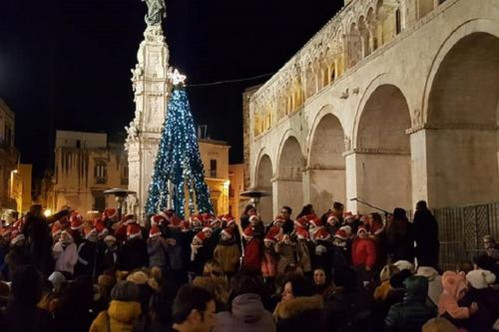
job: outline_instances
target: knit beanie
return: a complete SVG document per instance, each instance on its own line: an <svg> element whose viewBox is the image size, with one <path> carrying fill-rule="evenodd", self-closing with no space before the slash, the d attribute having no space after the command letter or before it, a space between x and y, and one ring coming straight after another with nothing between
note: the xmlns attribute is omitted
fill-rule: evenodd
<svg viewBox="0 0 499 332"><path fill-rule="evenodd" d="M139 301L140 291L138 287L135 283L128 281L119 281L113 288L111 292L111 299L113 300L126 302L133 301Z"/></svg>

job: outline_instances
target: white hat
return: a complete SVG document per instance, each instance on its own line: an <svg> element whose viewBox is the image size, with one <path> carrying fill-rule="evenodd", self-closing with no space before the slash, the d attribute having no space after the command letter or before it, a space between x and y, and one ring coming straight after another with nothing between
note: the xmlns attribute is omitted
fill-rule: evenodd
<svg viewBox="0 0 499 332"><path fill-rule="evenodd" d="M467 281L470 283L473 288L478 289L484 289L495 282L496 278L495 274L487 270L483 270L479 269L478 270L474 270L469 272L466 276Z"/></svg>

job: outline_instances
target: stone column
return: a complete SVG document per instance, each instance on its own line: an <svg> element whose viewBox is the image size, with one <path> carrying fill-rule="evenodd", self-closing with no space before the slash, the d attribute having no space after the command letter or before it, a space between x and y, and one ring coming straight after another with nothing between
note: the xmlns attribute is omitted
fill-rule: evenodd
<svg viewBox="0 0 499 332"><path fill-rule="evenodd" d="M134 99L136 107L134 119L127 128L128 136L125 146L128 151L129 165L129 189L137 192L137 210L139 215L143 213L145 204L147 199L148 189L151 180L155 159L163 125L165 120L169 85L167 75L169 67L169 52L162 29L160 25L148 26L144 34L144 39L141 43L137 55L138 64L132 71L132 82L134 93Z"/></svg>

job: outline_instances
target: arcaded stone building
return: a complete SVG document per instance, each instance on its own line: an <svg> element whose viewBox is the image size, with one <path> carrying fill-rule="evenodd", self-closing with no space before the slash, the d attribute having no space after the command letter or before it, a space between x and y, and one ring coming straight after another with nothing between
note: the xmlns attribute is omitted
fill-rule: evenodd
<svg viewBox="0 0 499 332"><path fill-rule="evenodd" d="M362 212L370 209L350 199L359 198L388 210L396 206L411 208L419 199L426 199L433 208L492 202L499 198L498 143L499 49L499 1L493 0L351 0L264 85L244 94L245 148L250 185L269 192L271 196L261 201L261 213L268 221L281 205L288 204L296 210L308 202L313 203L317 212L325 211L333 200L345 202L349 210Z"/></svg>

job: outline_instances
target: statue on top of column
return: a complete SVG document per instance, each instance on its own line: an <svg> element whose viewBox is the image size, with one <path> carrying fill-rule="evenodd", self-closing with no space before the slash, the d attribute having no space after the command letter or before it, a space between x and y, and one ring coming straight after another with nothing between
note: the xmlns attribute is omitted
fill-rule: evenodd
<svg viewBox="0 0 499 332"><path fill-rule="evenodd" d="M163 18L166 18L166 11L165 0L141 0L146 3L148 7L148 12L146 16L145 15L145 20L148 26L153 26L160 25L162 21Z"/></svg>

